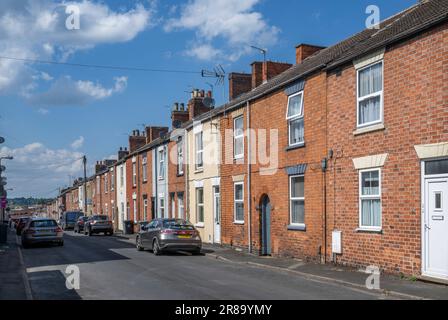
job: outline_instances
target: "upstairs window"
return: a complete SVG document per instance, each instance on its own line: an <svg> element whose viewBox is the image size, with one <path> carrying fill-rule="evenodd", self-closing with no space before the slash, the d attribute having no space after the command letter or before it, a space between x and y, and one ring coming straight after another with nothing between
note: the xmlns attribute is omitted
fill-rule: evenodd
<svg viewBox="0 0 448 320"><path fill-rule="evenodd" d="M303 106L303 92L299 92L299 93L289 96L288 99L287 115L286 118L288 122L289 138L289 146L294 146L299 145L304 143L304 129Z"/></svg>
<svg viewBox="0 0 448 320"><path fill-rule="evenodd" d="M234 119L234 157L235 159L239 159L244 158L244 129L243 116Z"/></svg>
<svg viewBox="0 0 448 320"><path fill-rule="evenodd" d="M147 155L145 154L142 159L142 177L144 182L147 182Z"/></svg>
<svg viewBox="0 0 448 320"><path fill-rule="evenodd" d="M112 171L111 176L111 182L110 180L111 187L111 191L114 191L115 187L115 175Z"/></svg>
<svg viewBox="0 0 448 320"><path fill-rule="evenodd" d="M159 151L159 180L163 180L165 177L165 153L163 149Z"/></svg>
<svg viewBox="0 0 448 320"><path fill-rule="evenodd" d="M106 195L108 192L108 174L105 174L104 180L105 190Z"/></svg>
<svg viewBox="0 0 448 320"><path fill-rule="evenodd" d="M124 169L122 165L120 168L120 186L123 187L124 185Z"/></svg>
<svg viewBox="0 0 448 320"><path fill-rule="evenodd" d="M203 132L200 132L195 135L195 141L196 159L195 163L196 169L197 170L199 170L203 168Z"/></svg>
<svg viewBox="0 0 448 320"><path fill-rule="evenodd" d="M182 175L184 173L183 170L184 163L183 148L183 141L181 140L179 140L177 144L177 171L178 175Z"/></svg>
<svg viewBox="0 0 448 320"><path fill-rule="evenodd" d="M204 223L204 189L202 188L197 188L196 191L196 212L197 218L196 216L197 222L198 223Z"/></svg>
<svg viewBox="0 0 448 320"><path fill-rule="evenodd" d="M135 161L132 165L132 170L133 186L136 187L137 185L137 177L136 168L136 164Z"/></svg>
<svg viewBox="0 0 448 320"><path fill-rule="evenodd" d="M366 126L383 122L382 121L383 111L383 61L360 69L357 72L358 76L357 93L358 91L357 123L358 127Z"/></svg>

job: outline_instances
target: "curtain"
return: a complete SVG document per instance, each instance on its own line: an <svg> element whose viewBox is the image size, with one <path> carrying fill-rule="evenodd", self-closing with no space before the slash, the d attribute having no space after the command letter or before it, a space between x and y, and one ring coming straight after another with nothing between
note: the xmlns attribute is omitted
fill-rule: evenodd
<svg viewBox="0 0 448 320"><path fill-rule="evenodd" d="M304 141L304 122L303 118L299 119L298 119L290 121L290 143L293 144L299 143Z"/></svg>
<svg viewBox="0 0 448 320"><path fill-rule="evenodd" d="M304 201L300 200L292 200L291 203L291 210L292 208L291 217L291 223L302 224L304 224Z"/></svg>
<svg viewBox="0 0 448 320"><path fill-rule="evenodd" d="M380 114L381 96L377 96L361 101L359 104L359 124L362 124L376 121L380 120Z"/></svg>
<svg viewBox="0 0 448 320"><path fill-rule="evenodd" d="M299 94L289 99L288 112L288 118L296 116L300 116L301 114L302 94Z"/></svg>
<svg viewBox="0 0 448 320"><path fill-rule="evenodd" d="M378 199L371 199L367 200L362 200L361 204L362 206L361 215L362 213L362 226L381 226L381 201Z"/></svg>
<svg viewBox="0 0 448 320"><path fill-rule="evenodd" d="M378 63L359 72L359 96L360 98L374 93L382 90L382 63Z"/></svg>

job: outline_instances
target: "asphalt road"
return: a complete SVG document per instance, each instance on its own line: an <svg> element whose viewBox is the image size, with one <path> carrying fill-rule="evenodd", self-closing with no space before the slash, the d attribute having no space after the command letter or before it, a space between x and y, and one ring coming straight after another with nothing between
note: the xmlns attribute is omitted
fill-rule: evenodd
<svg viewBox="0 0 448 320"><path fill-rule="evenodd" d="M114 237L106 237L101 235L89 237L68 232L65 236L65 247L43 246L22 250L33 297L40 300L53 299L86 299L91 300L114 299L135 299L139 300L168 299L185 300L246 299L250 300L281 299L382 299L381 295L332 283L318 282L284 272L249 266L244 266L211 258L205 255L193 256L180 253L160 256L155 256L149 252L138 252L130 241ZM65 283L65 273L67 265L77 265L80 271L80 290L67 290Z"/></svg>

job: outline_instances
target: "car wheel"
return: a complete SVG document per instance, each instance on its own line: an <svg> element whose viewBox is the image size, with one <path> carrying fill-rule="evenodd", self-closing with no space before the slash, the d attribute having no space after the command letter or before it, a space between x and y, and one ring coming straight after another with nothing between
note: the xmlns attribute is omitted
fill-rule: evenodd
<svg viewBox="0 0 448 320"><path fill-rule="evenodd" d="M29 244L25 242L22 242L22 246L24 249L28 249L29 248Z"/></svg>
<svg viewBox="0 0 448 320"><path fill-rule="evenodd" d="M144 247L141 244L141 239L139 235L136 239L136 245L137 251L144 251Z"/></svg>
<svg viewBox="0 0 448 320"><path fill-rule="evenodd" d="M90 228L87 232L87 233L89 237L92 236L92 231Z"/></svg>
<svg viewBox="0 0 448 320"><path fill-rule="evenodd" d="M62 241L57 244L60 246L64 246L64 242Z"/></svg>
<svg viewBox="0 0 448 320"><path fill-rule="evenodd" d="M153 242L153 254L157 256L161 255L161 252L158 241L156 238Z"/></svg>
<svg viewBox="0 0 448 320"><path fill-rule="evenodd" d="M196 255L200 255L201 253L201 249L197 249L191 252L193 253L191 254Z"/></svg>

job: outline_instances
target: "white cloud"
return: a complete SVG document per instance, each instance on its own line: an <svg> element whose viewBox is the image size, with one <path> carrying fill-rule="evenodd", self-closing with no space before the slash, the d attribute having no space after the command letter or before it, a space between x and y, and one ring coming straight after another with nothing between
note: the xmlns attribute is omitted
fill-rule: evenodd
<svg viewBox="0 0 448 320"><path fill-rule="evenodd" d="M82 154L78 152L64 149L50 149L40 142L36 142L17 148L13 149L6 147L0 148L0 156L12 155L15 159L7 162L8 187L13 188L13 196L41 196L48 197L50 192L56 188L68 184L68 175L77 177L82 175Z"/></svg>
<svg viewBox="0 0 448 320"><path fill-rule="evenodd" d="M127 77L118 77L114 78L114 85L108 89L102 85L103 84L80 80L76 81L67 76L56 80L45 93L31 94L26 98L30 104L41 106L79 106L86 105L92 102L105 99L110 97L114 94L123 92L127 86Z"/></svg>
<svg viewBox="0 0 448 320"><path fill-rule="evenodd" d="M254 10L254 8L261 0L190 0L187 5L183 6L179 17L170 19L165 25L165 30L168 32L185 29L190 30L194 30L196 34L195 44L191 46L187 53L203 60L208 60L215 59L218 55L222 58L233 61L238 59L242 55L250 52L249 44L261 47L273 45L277 42L278 35L280 30L276 26L271 26L266 22L261 13ZM232 54L223 54L222 50L213 48L213 40L223 40L226 44L225 48L227 52L232 52Z"/></svg>
<svg viewBox="0 0 448 320"><path fill-rule="evenodd" d="M74 141L71 145L71 148L75 150L82 148L83 145L85 140L83 136L80 136L79 138Z"/></svg>
<svg viewBox="0 0 448 320"><path fill-rule="evenodd" d="M40 108L36 111L40 114L43 115L47 115L49 112L49 110L44 108Z"/></svg>
<svg viewBox="0 0 448 320"><path fill-rule="evenodd" d="M70 56L81 50L89 49L101 44L110 44L130 41L147 28L153 25L152 21L154 10L152 5L145 6L138 2L132 9L113 11L107 4L90 0L85 0L78 2L68 1L36 0L1 0L0 5L0 56L29 59L67 60ZM0 94L15 92L20 92L35 88L35 85L29 85L40 80L48 81L50 80L35 77L41 74L28 64L20 61L0 59ZM81 20L81 30L68 30L64 24L68 16L64 11L67 4L75 4L80 8Z"/></svg>

